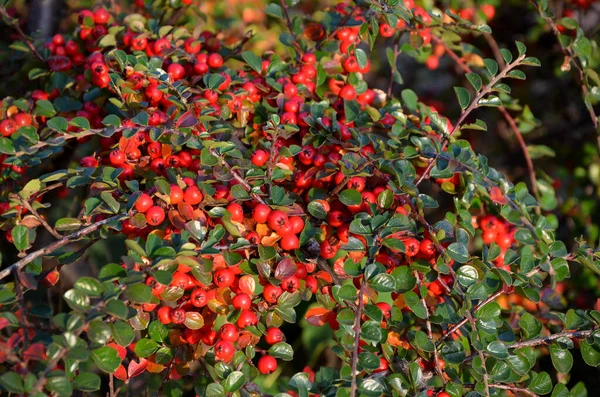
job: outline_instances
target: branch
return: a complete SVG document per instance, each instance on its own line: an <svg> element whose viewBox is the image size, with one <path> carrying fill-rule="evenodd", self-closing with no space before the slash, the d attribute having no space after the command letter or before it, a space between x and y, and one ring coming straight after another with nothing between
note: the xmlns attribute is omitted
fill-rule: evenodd
<svg viewBox="0 0 600 397"><path fill-rule="evenodd" d="M223 158L213 149L211 149L210 152L212 155L219 158L221 163L232 175L236 181L242 185L246 191L248 191L253 198L257 201L262 204L267 205L266 201L262 197L257 194L252 192L252 188L243 177L226 162L224 158Z"/></svg>
<svg viewBox="0 0 600 397"><path fill-rule="evenodd" d="M57 239L62 239L60 238L64 237L48 224L44 218L40 216L38 212L30 205L28 201L22 198L18 195L16 195L18 200L40 223L47 231Z"/></svg>
<svg viewBox="0 0 600 397"><path fill-rule="evenodd" d="M529 347L541 345L546 345L555 340L566 337L572 339L583 339L591 335L597 329L590 329L592 330L574 331L567 331L554 334L547 336L540 337L528 340L517 342L506 347L513 349L517 349L525 347Z"/></svg>
<svg viewBox="0 0 600 397"><path fill-rule="evenodd" d="M44 63L46 62L45 60L33 44L30 37L26 35L20 27L17 19L10 16L4 7L0 7L0 15L4 18L6 23L10 26L15 29L32 52L38 59Z"/></svg>
<svg viewBox="0 0 600 397"><path fill-rule="evenodd" d="M448 146L450 138L460 129L461 125L473 110L479 107L478 102L486 95L490 93L495 85L505 77L511 70L520 65L520 63L525 57L525 53L516 58L515 61L507 65L507 67L500 72L483 88L481 90L467 108L461 112L461 115L455 124L451 132L443 138L443 143L441 151L444 151ZM426 169L416 183L417 187L424 179L428 178L431 171L435 164L440 153L438 153L433 161L429 163Z"/></svg>
<svg viewBox="0 0 600 397"><path fill-rule="evenodd" d="M421 296L421 301L426 309L426 324L428 339L433 343L434 347L434 359L435 369L437 374L441 379L444 384L446 383L442 370L440 366L438 349L437 348L437 344L434 343L431 323L429 309L426 302L425 298ZM417 285L421 285L422 280L418 272L416 269L413 273L417 281Z"/></svg>
<svg viewBox="0 0 600 397"><path fill-rule="evenodd" d="M358 307L355 313L354 326L353 328L355 333L354 338L354 343L352 355L352 366L351 370L352 374L350 397L356 397L357 389L357 367L359 359L358 354L360 339L360 324L364 305L364 301L363 296L367 281L364 276L360 288L358 292Z"/></svg>
<svg viewBox="0 0 600 397"><path fill-rule="evenodd" d="M498 109L508 123L516 137L523 153L528 170L529 178L531 182L532 191L539 202L539 194L537 184L537 180L532 160L521 132L516 123L516 122L504 106L500 106ZM437 44L442 45L448 54L465 73L472 73L473 71L442 39L432 34L432 40ZM505 66L504 60L499 52L497 43L492 36L488 34L484 34L485 37L493 51L497 62L504 68ZM539 206L536 210L539 211Z"/></svg>
<svg viewBox="0 0 600 397"><path fill-rule="evenodd" d="M490 384L489 386L492 388L502 389L504 390L508 390L518 395L517 393L521 393L532 397L538 397L538 395L537 394L526 389L517 387L515 386L499 384Z"/></svg>
<svg viewBox="0 0 600 397"><path fill-rule="evenodd" d="M90 225L59 240L43 248L29 254L0 272L0 280L1 280L8 276L11 272L20 270L39 257L47 255L64 246L98 230L101 227L111 222L121 220L129 216L126 214L120 214L100 221Z"/></svg>
<svg viewBox="0 0 600 397"><path fill-rule="evenodd" d="M589 95L589 93L585 78L585 74L583 70L576 61L577 56L573 52L570 47L564 47L561 43L560 38L561 34L556 24L552 18L545 16L539 5L534 0L530 0L530 2L534 7L540 16L542 18L548 23L552 31L555 35L565 57L565 62L560 70L567 71L570 69L570 65L574 66L578 73L581 81L581 88L584 99L584 103L590 115L590 117L596 130L598 130L599 125L598 118L592 106L586 103L586 99ZM598 136L597 141L599 152L600 150L600 136Z"/></svg>
<svg viewBox="0 0 600 397"><path fill-rule="evenodd" d="M438 347L442 342L444 340L459 330L462 326L468 322L468 318L466 317L462 320L456 324L452 327L444 334L440 338L436 344ZM490 296L482 302L477 305L472 312L476 313L480 310L486 305L495 300L505 292L501 289L495 293Z"/></svg>

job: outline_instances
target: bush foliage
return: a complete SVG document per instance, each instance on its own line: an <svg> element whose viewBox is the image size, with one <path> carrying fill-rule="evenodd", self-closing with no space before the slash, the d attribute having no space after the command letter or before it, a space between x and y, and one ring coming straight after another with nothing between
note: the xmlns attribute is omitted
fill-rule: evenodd
<svg viewBox="0 0 600 397"><path fill-rule="evenodd" d="M569 384L569 373L580 356L588 366L600 366L600 312L589 302L578 307L564 304L562 294L573 269L598 283L600 256L592 245L572 234L566 243L557 238L559 204L552 181L532 160L555 154L550 146L526 143L523 137L540 124L510 93L535 68L547 68L519 41L500 49L487 23L496 18L498 2L469 2L468 6L412 0L368 1L315 5L291 2L221 3L178 1L145 1L87 9L64 21L65 31L46 40L26 35L10 6L0 8L5 23L15 31L11 58L27 76L26 82L5 88L0 125L2 262L0 270L0 391L20 395L124 394L128 388L138 394L220 396L413 396L588 395L584 383ZM574 74L589 123L598 128L594 105L600 96L597 45L567 12L585 13L591 2L579 1L561 15L541 0L527 5L539 17L537 27L550 33L564 56L561 73ZM496 133L484 120L496 111L516 138L528 171L521 182L505 176L465 137ZM416 60L415 67L437 71L441 62L451 61L466 80L453 88L456 101L423 101L405 85L399 65L403 57ZM490 42L492 58L472 44ZM457 104L458 114L451 119L442 114ZM327 365L317 365L324 348L329 358Z"/></svg>

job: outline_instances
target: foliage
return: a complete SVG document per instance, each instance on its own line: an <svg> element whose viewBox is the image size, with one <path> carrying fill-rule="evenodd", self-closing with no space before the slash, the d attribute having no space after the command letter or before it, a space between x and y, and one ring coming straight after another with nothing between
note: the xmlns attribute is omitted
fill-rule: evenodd
<svg viewBox="0 0 600 397"><path fill-rule="evenodd" d="M0 291L0 387L12 394L67 396L77 391L117 395L130 384L163 395L233 395L418 396L584 395L585 385L566 386L576 347L587 365L600 366L600 311L564 308L550 291L565 284L574 265L585 267L592 278L600 274L600 253L582 239L557 240L556 192L545 176L533 167L533 160L552 154L551 147L527 144L522 136L535 127L535 118L511 96L511 86L540 64L521 41L497 50L495 59L485 58L466 39L482 37L494 43L487 21L495 18L496 8L488 3L461 10L403 1L344 3L305 11L283 1L265 4L264 13L241 21L262 28L263 38L278 32L279 41L258 44L242 27L216 33L186 27L198 10L190 2L134 2L136 13L100 8L81 11L69 34L58 34L42 45L26 35L4 7L0 13L21 37L10 46L25 57L28 86L20 87L22 98L6 97L2 102L0 150L2 157L1 227L12 250L3 250ZM465 84L453 87L460 113L453 122L408 89L396 89L404 83L397 61L404 54L435 70L445 54L464 72ZM585 108L596 125L594 105L598 99L597 46L572 19L554 20L545 0L531 5L558 39L569 65L579 74ZM518 140L526 160L531 191L524 182L512 183L464 138L470 132L494 134L478 116L489 107L497 109ZM331 350L340 364L289 374L281 369L301 353L286 337L286 324L298 324L317 341L330 334ZM85 267L88 253L104 241L122 256L77 279L61 295L65 307L52 308L39 291L55 291L62 267ZM366 75L390 68L388 91L370 87ZM236 24L205 5L203 18L221 30ZM556 372L550 374L538 365L548 354ZM377 60L378 49L384 48L386 66ZM59 200L68 201L69 210L62 211Z"/></svg>

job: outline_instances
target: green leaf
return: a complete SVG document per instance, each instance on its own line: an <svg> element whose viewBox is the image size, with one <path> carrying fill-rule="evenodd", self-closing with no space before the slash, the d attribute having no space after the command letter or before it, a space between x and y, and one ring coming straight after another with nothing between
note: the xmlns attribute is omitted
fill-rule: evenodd
<svg viewBox="0 0 600 397"><path fill-rule="evenodd" d="M222 385L217 383L216 383L212 383L207 386L205 393L205 397L224 397L225 395L225 391Z"/></svg>
<svg viewBox="0 0 600 397"><path fill-rule="evenodd" d="M241 55L245 62L253 69L258 73L261 74L262 70L262 59L254 54L254 53L250 51L246 51L241 54Z"/></svg>
<svg viewBox="0 0 600 397"><path fill-rule="evenodd" d="M117 352L113 347L105 346L100 348L96 349L91 352L91 356L97 367L101 370L110 374L115 372L121 363L121 360Z"/></svg>
<svg viewBox="0 0 600 397"><path fill-rule="evenodd" d="M476 73L466 73L466 77L477 93L481 90L482 86L482 80L480 76Z"/></svg>
<svg viewBox="0 0 600 397"><path fill-rule="evenodd" d="M527 49L525 45L521 42L520 41L516 41L515 43L519 54L521 56L525 54Z"/></svg>
<svg viewBox="0 0 600 397"><path fill-rule="evenodd" d="M294 352L292 346L284 342L280 342L271 346L268 351L269 355L270 355L276 358L279 358L285 361L292 361Z"/></svg>
<svg viewBox="0 0 600 397"><path fill-rule="evenodd" d="M0 376L0 385L4 388L11 393L21 394L25 392L24 380L22 376L14 372L7 372Z"/></svg>
<svg viewBox="0 0 600 397"><path fill-rule="evenodd" d="M9 154L15 154L15 150L13 142L8 138L2 137L0 137L0 153Z"/></svg>
<svg viewBox="0 0 600 397"><path fill-rule="evenodd" d="M121 346L126 347L130 345L133 341L135 337L135 334L132 328L127 322L118 320L111 324L113 338L115 339L115 342Z"/></svg>
<svg viewBox="0 0 600 397"><path fill-rule="evenodd" d="M521 317L519 321L519 326L523 335L524 339L531 339L536 337L540 334L542 329L542 325L540 321L535 318L534 316L529 313L525 312Z"/></svg>
<svg viewBox="0 0 600 397"><path fill-rule="evenodd" d="M410 89L404 89L401 93L401 97L405 105L411 110L417 110L418 100L418 98L414 91Z"/></svg>
<svg viewBox="0 0 600 397"><path fill-rule="evenodd" d="M160 346L155 340L145 338L140 340L136 344L134 351L138 357L143 358L148 357L156 352Z"/></svg>
<svg viewBox="0 0 600 397"><path fill-rule="evenodd" d="M48 378L46 384L46 388L50 391L55 395L67 397L72 395L73 390L70 382L66 376L53 376Z"/></svg>
<svg viewBox="0 0 600 397"><path fill-rule="evenodd" d="M30 230L26 227L22 225L17 225L12 229L11 234L14 245L19 251L23 251L30 247Z"/></svg>
<svg viewBox="0 0 600 397"><path fill-rule="evenodd" d="M273 3L269 3L271 4L268 4L265 10L265 14L278 18L283 19L284 17L282 9L280 5Z"/></svg>
<svg viewBox="0 0 600 397"><path fill-rule="evenodd" d="M509 50L502 48L504 49L500 49L501 54L506 64L510 64L513 58L512 54Z"/></svg>
<svg viewBox="0 0 600 397"><path fill-rule="evenodd" d="M491 355L497 358L501 359L505 359L509 357L508 350L507 346L502 342L500 341L493 341L486 347L486 351Z"/></svg>
<svg viewBox="0 0 600 397"><path fill-rule="evenodd" d="M494 76L498 73L499 67L498 63L495 60L491 59L488 58L483 61L486 68L491 75Z"/></svg>
<svg viewBox="0 0 600 397"><path fill-rule="evenodd" d="M89 277L82 277L77 280L74 285L74 288L84 292L89 296L94 297L100 297L104 289L101 283L97 280L93 278Z"/></svg>
<svg viewBox="0 0 600 397"><path fill-rule="evenodd" d="M339 195L339 199L344 205L349 206L357 206L361 204L362 204L362 197L361 193L354 189L347 189L342 191Z"/></svg>
<svg viewBox="0 0 600 397"><path fill-rule="evenodd" d="M566 349L562 349L559 345L555 343L549 347L552 362L557 371L563 373L568 373L572 367L573 363L573 357L570 351Z"/></svg>
<svg viewBox="0 0 600 397"><path fill-rule="evenodd" d="M462 264L467 262L469 257L469 253L467 247L461 243L456 242L449 245L446 252L447 252L449 256L457 262Z"/></svg>
<svg viewBox="0 0 600 397"><path fill-rule="evenodd" d="M600 346L598 346L598 343L590 344L585 340L580 341L580 348L581 354L584 360L587 364L591 366L596 367L600 366Z"/></svg>
<svg viewBox="0 0 600 397"><path fill-rule="evenodd" d="M149 303L152 298L152 290L145 284L139 283L126 287L125 294L130 301L138 303Z"/></svg>
<svg viewBox="0 0 600 397"><path fill-rule="evenodd" d="M243 386L245 382L244 375L241 371L232 371L222 383L223 388L226 392L231 393L238 391Z"/></svg>
<svg viewBox="0 0 600 397"><path fill-rule="evenodd" d="M427 319L427 309L423 301L419 298L417 294L412 291L407 291L404 295L405 302L409 309L418 317L422 319Z"/></svg>
<svg viewBox="0 0 600 397"><path fill-rule="evenodd" d="M552 390L552 382L550 376L545 372L538 373L532 372L532 381L528 384L528 389L533 392L542 395L549 394Z"/></svg>
<svg viewBox="0 0 600 397"><path fill-rule="evenodd" d="M469 106L471 99L470 94L468 90L462 87L454 87L455 93L457 97L460 106L462 110L464 110Z"/></svg>
<svg viewBox="0 0 600 397"><path fill-rule="evenodd" d="M488 97L480 99L478 102L478 106L497 107L502 106L502 102L499 97L493 95L489 95Z"/></svg>
<svg viewBox="0 0 600 397"><path fill-rule="evenodd" d="M62 117L55 117L47 121L47 126L51 129L60 132L66 132L68 128L68 122L66 118Z"/></svg>
<svg viewBox="0 0 600 397"><path fill-rule="evenodd" d="M71 289L65 293L63 297L71 309L76 311L83 312L87 311L90 307L90 300L89 296L82 291L75 289Z"/></svg>
<svg viewBox="0 0 600 397"><path fill-rule="evenodd" d="M101 380L99 376L93 373L87 372L81 372L73 381L73 387L77 390L91 392L99 390L101 386Z"/></svg>

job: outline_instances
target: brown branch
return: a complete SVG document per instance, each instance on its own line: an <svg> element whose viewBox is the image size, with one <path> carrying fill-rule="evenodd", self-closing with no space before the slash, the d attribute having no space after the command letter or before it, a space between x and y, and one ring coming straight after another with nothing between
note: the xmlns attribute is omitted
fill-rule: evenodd
<svg viewBox="0 0 600 397"><path fill-rule="evenodd" d="M363 296L367 283L366 277L363 278L360 289L358 291L358 307L355 313L354 326L353 328L355 333L354 338L354 343L352 355L351 370L352 376L350 393L350 397L356 397L357 389L357 367L359 359L358 355L360 339L360 325L364 303L364 298Z"/></svg>
<svg viewBox="0 0 600 397"><path fill-rule="evenodd" d="M468 318L466 317L462 320L456 324L452 327L444 334L440 338L436 344L439 346L442 342L444 340L459 330L462 326L468 322ZM480 303L474 308L473 312L476 313L489 303L493 301L505 292L501 289Z"/></svg>
<svg viewBox="0 0 600 397"><path fill-rule="evenodd" d="M521 341L507 346L507 348L512 349L517 349L525 347L529 347L542 345L546 345L555 340L566 337L572 339L583 339L591 335L597 329L590 329L592 330L574 331L567 331L554 334L547 336L540 337L528 340Z"/></svg>
<svg viewBox="0 0 600 397"><path fill-rule="evenodd" d="M520 62L525 58L524 54L516 58L515 61L507 65L504 69L491 79L489 83L484 87L481 90L471 102L466 109L462 111L460 116L450 133L443 137L443 143L441 151L444 151L447 147L451 138L460 128L462 124L472 111L479 107L478 103L483 97L491 92L494 86L508 74L511 70L520 65ZM429 164L421 176L416 183L417 186L430 176L429 175L436 162L437 159L440 153L432 160Z"/></svg>
<svg viewBox="0 0 600 397"><path fill-rule="evenodd" d="M20 270L39 257L47 255L64 246L98 230L101 227L111 222L121 220L129 216L126 214L120 214L100 221L90 225L78 231L66 236L55 242L43 248L29 254L0 272L0 281L12 273L11 272Z"/></svg>
<svg viewBox="0 0 600 397"><path fill-rule="evenodd" d="M517 386L498 384L490 384L489 386L492 388L502 389L504 390L508 390L514 393L518 396L518 392L532 397L537 397L539 396L535 393L523 388L515 387Z"/></svg>
<svg viewBox="0 0 600 397"><path fill-rule="evenodd" d="M426 326L428 338L432 343L434 347L434 359L435 369L437 374L441 379L444 385L446 381L440 365L439 355L437 347L437 344L434 343L431 323L429 309L426 302L425 297L421 296L421 301L426 309ZM418 271L415 270L413 273L415 278L417 281L417 285L421 285L423 281L420 276Z"/></svg>
<svg viewBox="0 0 600 397"><path fill-rule="evenodd" d="M8 25L15 29L32 52L38 59L44 63L46 62L42 55L38 51L32 42L31 38L25 34L19 25L18 19L14 18L9 15L4 7L0 7L0 14L5 20Z"/></svg>
<svg viewBox="0 0 600 397"><path fill-rule="evenodd" d="M15 195L20 203L32 214L49 233L57 239L61 239L63 236L47 223L45 219L30 205L28 201L22 198L18 195Z"/></svg>
<svg viewBox="0 0 600 397"><path fill-rule="evenodd" d="M241 186L243 186L246 191L248 191L251 196L257 201L262 204L267 205L266 201L262 197L257 194L252 192L252 188L244 178L226 162L224 158L220 156L214 149L211 149L210 152L212 155L220 159L221 164L227 169Z"/></svg>

